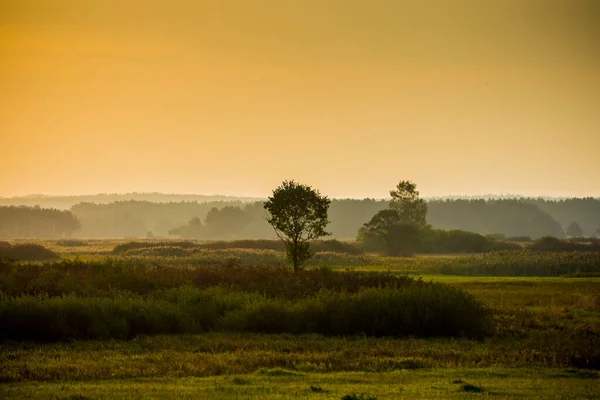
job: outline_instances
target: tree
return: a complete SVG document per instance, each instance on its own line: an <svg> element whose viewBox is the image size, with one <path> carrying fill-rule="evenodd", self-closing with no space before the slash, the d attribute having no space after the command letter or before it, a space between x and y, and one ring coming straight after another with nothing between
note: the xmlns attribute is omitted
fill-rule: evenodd
<svg viewBox="0 0 600 400"><path fill-rule="evenodd" d="M577 222L573 221L568 227L566 232L567 236L574 237L580 237L583 235L583 231Z"/></svg>
<svg viewBox="0 0 600 400"><path fill-rule="evenodd" d="M320 194L318 190L313 189L309 186L292 181L285 181L273 191L273 195L264 204L264 208L268 213L268 223L272 225L277 236L285 243L288 259L292 264L295 272L299 271L302 267L314 254L310 248L310 241L330 234L324 230L329 221L327 214L331 200Z"/></svg>
<svg viewBox="0 0 600 400"><path fill-rule="evenodd" d="M386 209L380 211L367 223L359 230L359 234L357 240L362 247L368 250L379 249L383 249L387 255L394 256L408 256L412 255L420 242L421 234L421 230L418 226L411 224L403 223L400 213L396 210L392 209Z"/></svg>
<svg viewBox="0 0 600 400"><path fill-rule="evenodd" d="M416 184L410 181L400 181L395 190L389 191L392 198L388 208L380 211L367 223L359 230L357 241L366 249L381 248L390 256L409 256L413 254L419 245L423 232L428 228L426 220L427 204L419 197L419 193L416 189Z"/></svg>
<svg viewBox="0 0 600 400"><path fill-rule="evenodd" d="M400 181L395 190L389 191L392 198L390 202L390 209L398 211L399 224L413 225L423 230L427 225L426 219L427 209L427 205L423 199L419 198L419 193L416 189L416 184L408 180L406 181Z"/></svg>

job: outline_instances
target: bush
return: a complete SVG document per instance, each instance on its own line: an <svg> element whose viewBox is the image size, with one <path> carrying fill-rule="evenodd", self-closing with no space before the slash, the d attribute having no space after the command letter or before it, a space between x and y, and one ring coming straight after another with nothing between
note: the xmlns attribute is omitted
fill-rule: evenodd
<svg viewBox="0 0 600 400"><path fill-rule="evenodd" d="M1 242L3 243L0 247L0 259L4 258L19 261L46 261L60 259L59 255L44 247L38 244L28 243L12 245L6 242Z"/></svg>
<svg viewBox="0 0 600 400"><path fill-rule="evenodd" d="M443 285L418 283L402 289L364 289L354 293L322 291L314 297L304 298L294 302L288 300L263 298L225 316L222 322L223 329L246 332L275 333L317 333L327 335L363 335L381 337L385 336L404 337L408 336L423 337L467 336L473 338L480 338L489 333L489 321L486 310L466 292Z"/></svg>
<svg viewBox="0 0 600 400"><path fill-rule="evenodd" d="M423 241L423 250L428 253L479 253L486 252L491 250L491 240L481 235L476 233L458 230L452 230L448 231L442 230L431 230L426 232Z"/></svg>
<svg viewBox="0 0 600 400"><path fill-rule="evenodd" d="M444 337L462 336L479 338L489 333L489 320L486 310L468 294L458 289L438 284L416 282L410 286L399 289L366 288L353 293L324 290L314 295L292 300L219 288L199 289L184 287L155 293L148 297L114 292L111 297L81 297L70 295L59 297L39 296L16 296L0 295L0 340L61 341L75 339L128 339L140 334L194 333L217 330L264 333L314 333L326 335L342 335Z"/></svg>
<svg viewBox="0 0 600 400"><path fill-rule="evenodd" d="M600 252L540 252L536 253L525 250L519 251L509 251L486 254L481 257L471 257L457 258L447 262L439 268L439 273L452 275L485 276L560 276L576 274L594 274L600 272Z"/></svg>
<svg viewBox="0 0 600 400"><path fill-rule="evenodd" d="M549 236L545 236L536 240L529 248L530 250L539 251L557 251L555 252L565 251L566 243L555 237Z"/></svg>
<svg viewBox="0 0 600 400"><path fill-rule="evenodd" d="M159 334L193 332L197 331L190 317L175 305L163 301L147 300L135 297L120 296L114 299L106 298L80 298L73 296L68 296L51 298L47 296L34 296L12 297L4 296L0 302L0 324L3 328L0 332L0 340L33 340L47 342L77 339L130 339L139 334Z"/></svg>
<svg viewBox="0 0 600 400"><path fill-rule="evenodd" d="M566 252L570 251L593 252L600 251L600 240L589 238L584 239L580 238L575 238L567 240L563 240L550 236L546 236L537 240L530 245L529 249L534 251L553 252Z"/></svg>

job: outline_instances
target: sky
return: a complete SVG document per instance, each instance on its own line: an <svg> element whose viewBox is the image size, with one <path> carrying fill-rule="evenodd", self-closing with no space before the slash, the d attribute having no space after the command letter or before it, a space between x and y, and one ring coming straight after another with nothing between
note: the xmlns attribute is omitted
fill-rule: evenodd
<svg viewBox="0 0 600 400"><path fill-rule="evenodd" d="M498 194L600 197L600 2L593 0L446 0L401 1L397 0L1 0L0 9L0 196L145 192L216 194L265 197L286 178L310 185L331 197L384 197L401 180L414 180L423 196Z"/></svg>

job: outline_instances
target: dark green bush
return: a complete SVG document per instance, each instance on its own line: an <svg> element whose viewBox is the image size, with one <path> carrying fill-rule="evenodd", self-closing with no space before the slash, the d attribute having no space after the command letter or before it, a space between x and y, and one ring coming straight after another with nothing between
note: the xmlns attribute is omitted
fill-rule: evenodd
<svg viewBox="0 0 600 400"><path fill-rule="evenodd" d="M46 261L60 259L59 255L41 245L32 243L27 243L11 245L7 242L3 242L4 244L0 245L0 260L1 258L19 261Z"/></svg>
<svg viewBox="0 0 600 400"><path fill-rule="evenodd" d="M559 239L555 237L549 236L545 236L536 240L530 245L529 249L536 251L552 251L554 252L567 251L568 243Z"/></svg>
<svg viewBox="0 0 600 400"><path fill-rule="evenodd" d="M424 337L449 336L483 337L489 330L489 321L485 309L469 295L457 289L437 284L426 284L420 283L401 289L364 289L356 293L322 291L314 297L300 299L294 302L288 300L263 298L225 316L222 325L224 329L229 330L269 333L318 333L328 335L346 335L389 336L403 337L407 336Z"/></svg>
<svg viewBox="0 0 600 400"><path fill-rule="evenodd" d="M458 230L452 230L448 231L442 230L430 230L425 233L422 246L424 251L428 253L479 253L486 252L491 250L491 243L493 240L476 233Z"/></svg>
<svg viewBox="0 0 600 400"><path fill-rule="evenodd" d="M197 331L190 317L181 308L165 301L144 299L137 297L118 296L114 298L81 298L73 296L55 297L35 296L10 297L3 295L0 304L0 339L47 341L61 341L75 339L128 339L140 334L159 334L193 332Z"/></svg>
<svg viewBox="0 0 600 400"><path fill-rule="evenodd" d="M327 335L411 336L419 337L454 336L481 337L488 333L489 322L486 310L466 292L438 284L416 282L402 289L364 289L354 293L322 291L315 295L292 300L217 288L202 290L184 287L156 293L148 297L114 292L112 297L78 297L73 295L50 297L46 295L14 297L0 294L0 340L60 341L74 339L126 339L141 334L193 333L216 330L267 333L315 333Z"/></svg>
<svg viewBox="0 0 600 400"><path fill-rule="evenodd" d="M600 252L600 240L593 238L574 238L566 240L562 240L551 236L545 236L535 241L529 246L529 250L549 252L567 252L571 251L588 252Z"/></svg>

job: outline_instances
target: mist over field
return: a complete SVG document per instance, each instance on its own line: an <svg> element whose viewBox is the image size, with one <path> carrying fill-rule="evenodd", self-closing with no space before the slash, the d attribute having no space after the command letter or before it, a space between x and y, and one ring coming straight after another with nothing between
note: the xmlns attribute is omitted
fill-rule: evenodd
<svg viewBox="0 0 600 400"><path fill-rule="evenodd" d="M267 222L262 199L215 196L172 195L156 194L145 194L48 197L31 196L26 198L0 199L0 238L53 238L70 237L93 238L143 238L152 237L215 240L256 239L276 239L275 234ZM469 231L484 235L498 234L508 237L529 237L533 239L548 236L564 238L570 224L575 222L582 228L581 236L595 236L600 225L600 199L588 198L579 199L505 198L495 198L487 199L468 198L464 199L428 199L427 221L433 228ZM328 229L335 239L355 239L360 227L369 221L372 215L388 206L389 199L334 199L330 208ZM56 224L49 228L53 222L51 212L45 217L36 215L32 207L63 210L62 214L78 221L76 225L65 225L65 229L58 229Z"/></svg>

